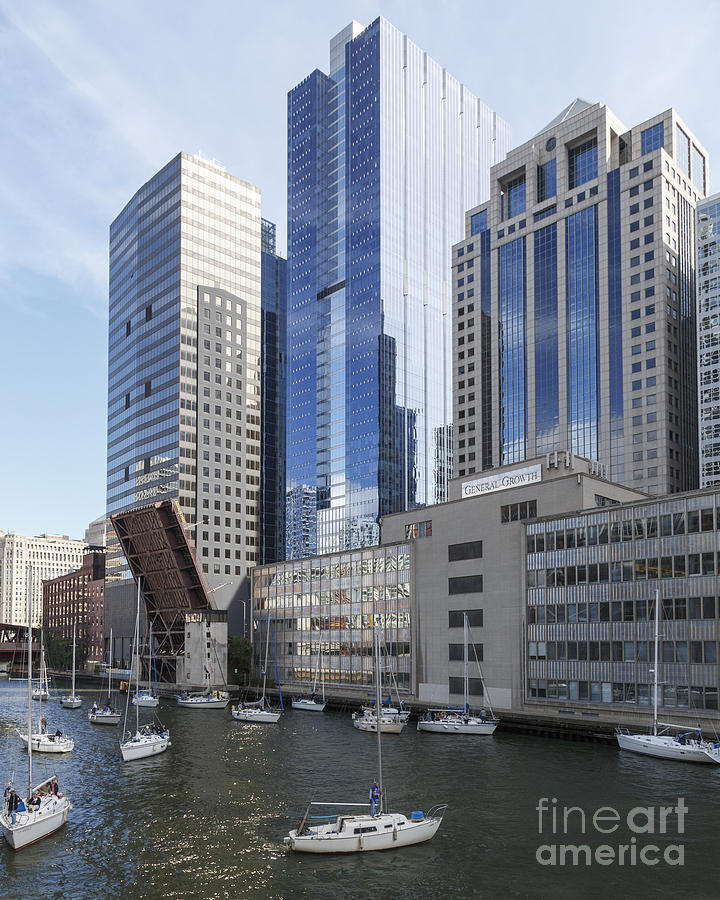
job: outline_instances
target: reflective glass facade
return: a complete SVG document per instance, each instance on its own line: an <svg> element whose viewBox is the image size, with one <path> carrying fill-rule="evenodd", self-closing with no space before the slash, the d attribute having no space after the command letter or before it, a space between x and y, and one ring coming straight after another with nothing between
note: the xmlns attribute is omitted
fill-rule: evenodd
<svg viewBox="0 0 720 900"><path fill-rule="evenodd" d="M402 693L412 690L411 649L412 558L410 544L401 543L353 552L306 558L301 561L256 568L253 572L252 599L256 666L261 666L266 624L271 618L281 682L312 682L317 664L318 648L322 649L321 677L326 683L341 686L370 686L373 682L373 628L380 627L386 655L383 679L388 693L393 679Z"/></svg>
<svg viewBox="0 0 720 900"><path fill-rule="evenodd" d="M275 224L262 219L262 252L261 256L262 274L262 388L261 501L260 508L261 526L260 562L273 562L285 558L285 437L286 391L287 261L276 254Z"/></svg>
<svg viewBox="0 0 720 900"><path fill-rule="evenodd" d="M697 271L696 275L698 336L697 340L698 368L700 479L701 486L720 485L720 194L716 194L698 205L697 240Z"/></svg>
<svg viewBox="0 0 720 900"><path fill-rule="evenodd" d="M565 230L566 286L566 342L568 373L567 382L568 432L569 450L587 458L596 459L598 454L598 276L597 207L593 205L567 218Z"/></svg>
<svg viewBox="0 0 720 900"><path fill-rule="evenodd" d="M655 591L659 591L661 607L660 686L659 702L668 715L682 710L717 718L720 677L717 646L720 639L718 546L720 522L720 496L705 492L652 503L634 503L596 512L556 517L527 525L527 658L528 698L531 703L575 702L649 708L652 703L653 678Z"/></svg>
<svg viewBox="0 0 720 900"><path fill-rule="evenodd" d="M664 123L662 122L645 129L641 133L641 151L643 155L652 151L660 147L664 146Z"/></svg>
<svg viewBox="0 0 720 900"><path fill-rule="evenodd" d="M290 92L288 102L288 273L287 556L292 558L378 543L380 515L444 500L451 457L450 331L448 274L451 243L461 235L464 210L488 197L489 167L505 154L510 130L495 114L386 20L378 19L365 29L355 22L332 41L330 75L317 70Z"/></svg>
<svg viewBox="0 0 720 900"><path fill-rule="evenodd" d="M499 274L500 336L502 365L501 369L502 423L503 433L502 464L508 464L525 458L526 444L526 379L525 362L526 358L525 341L526 306L525 267L525 238L520 238L500 248Z"/></svg>
<svg viewBox="0 0 720 900"><path fill-rule="evenodd" d="M241 589L248 568L258 562L259 536L261 396L260 347L261 252L259 191L205 159L179 154L137 192L110 227L110 255L107 514L173 497L189 521L204 523L193 532L210 583L236 576L234 593ZM130 577L112 529L108 535L107 578L109 583Z"/></svg>
<svg viewBox="0 0 720 900"><path fill-rule="evenodd" d="M535 365L535 424L538 453L550 452L559 445L559 406L557 308L558 303L557 286L557 224L552 224L534 233L534 273Z"/></svg>

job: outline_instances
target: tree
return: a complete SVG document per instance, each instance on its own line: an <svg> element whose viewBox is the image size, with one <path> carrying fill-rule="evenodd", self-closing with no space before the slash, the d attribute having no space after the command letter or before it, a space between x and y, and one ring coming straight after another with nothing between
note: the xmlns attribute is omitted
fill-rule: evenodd
<svg viewBox="0 0 720 900"><path fill-rule="evenodd" d="M72 662L72 643L56 637L51 630L46 636L46 648L47 662L50 668L67 670L71 668Z"/></svg>
<svg viewBox="0 0 720 900"><path fill-rule="evenodd" d="M252 657L252 645L249 639L239 636L230 638L228 646L228 682L237 683L241 682L246 683L249 679L251 673Z"/></svg>

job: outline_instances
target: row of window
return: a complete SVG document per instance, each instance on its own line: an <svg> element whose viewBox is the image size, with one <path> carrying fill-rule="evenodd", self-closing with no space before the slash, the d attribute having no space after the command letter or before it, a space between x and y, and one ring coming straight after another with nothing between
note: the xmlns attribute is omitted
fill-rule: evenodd
<svg viewBox="0 0 720 900"><path fill-rule="evenodd" d="M568 527L554 531L527 535L527 553L567 549L651 538L715 531L715 519L713 507L702 509L647 517L637 516L632 520Z"/></svg>
<svg viewBox="0 0 720 900"><path fill-rule="evenodd" d="M643 683L570 681L547 679L530 679L528 685L529 696L534 699L581 701L596 703L612 703L648 706L653 702L653 685ZM718 689L714 687L664 685L659 687L659 704L663 707L674 707L718 710Z"/></svg>
<svg viewBox="0 0 720 900"><path fill-rule="evenodd" d="M500 506L501 522L505 523L513 521L520 521L531 518L537 518L537 501L533 499L528 501Z"/></svg>
<svg viewBox="0 0 720 900"><path fill-rule="evenodd" d="M654 662L654 641L529 641L528 646L528 658L533 660L572 661L641 662L648 663ZM662 640L659 645L659 660L664 663L718 664L717 641L689 641L684 640L672 641Z"/></svg>
<svg viewBox="0 0 720 900"><path fill-rule="evenodd" d="M562 587L589 584L602 584L641 581L692 576L711 576L716 574L716 552L695 553L630 560L532 570L527 573L527 588Z"/></svg>
<svg viewBox="0 0 720 900"><path fill-rule="evenodd" d="M527 623L532 625L613 621L620 622L650 621L655 617L655 604L654 599L642 600L625 600L562 604L527 607ZM711 620L716 618L716 597L712 596L683 597L667 598L661 600L660 618L667 621L691 619L696 620L702 619Z"/></svg>

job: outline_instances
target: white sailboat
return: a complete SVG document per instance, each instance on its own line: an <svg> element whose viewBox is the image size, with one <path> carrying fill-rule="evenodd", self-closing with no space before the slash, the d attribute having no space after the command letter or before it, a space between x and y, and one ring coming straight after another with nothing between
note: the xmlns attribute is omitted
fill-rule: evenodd
<svg viewBox="0 0 720 900"><path fill-rule="evenodd" d="M41 629L41 642L40 655L41 659L40 666L40 676L37 684L33 687L31 695L32 699L41 701L49 699L49 688L43 641L43 633Z"/></svg>
<svg viewBox="0 0 720 900"><path fill-rule="evenodd" d="M655 601L654 681L653 698L653 725L652 734L634 733L624 726L617 726L616 737L620 748L641 754L659 758L687 762L720 765L720 745L703 739L701 730L658 721L659 630L660 614L660 605L659 592L656 590ZM679 732L672 735L672 731Z"/></svg>
<svg viewBox="0 0 720 900"><path fill-rule="evenodd" d="M181 707L196 709L223 709L227 707L230 699L229 693L225 691L215 690L208 693L188 693L186 692L176 697L177 705Z"/></svg>
<svg viewBox="0 0 720 900"><path fill-rule="evenodd" d="M452 708L430 709L418 720L417 730L434 733L455 734L492 735L496 729L500 720L495 717L490 703L489 696L478 660L476 659L485 697L488 703L489 715L483 710L480 714L471 714L469 703L469 639L468 615L464 613L464 704L462 709Z"/></svg>
<svg viewBox="0 0 720 900"><path fill-rule="evenodd" d="M71 693L61 698L61 703L62 707L70 709L76 709L81 707L82 703L81 698L76 695L75 690L76 656L76 625L74 622L73 627L73 640L72 663L72 680Z"/></svg>
<svg viewBox="0 0 720 900"><path fill-rule="evenodd" d="M266 724L274 724L278 722L282 711L282 695L280 695L281 709L271 708L267 703L265 694L266 690L267 670L269 655L269 643L271 623L271 618L267 619L265 658L263 672L263 689L261 699L252 703L239 704L231 709L232 717L239 721Z"/></svg>
<svg viewBox="0 0 720 900"><path fill-rule="evenodd" d="M113 633L111 627L110 634L110 640L108 654L108 687L107 700L101 708L95 701L88 715L89 721L93 724L115 726L119 724L121 714L112 704L111 694L112 676L112 661Z"/></svg>
<svg viewBox="0 0 720 900"><path fill-rule="evenodd" d="M132 701L133 705L145 708L156 708L159 704L159 698L157 692L157 682L155 674L154 648L153 641L152 624L150 624L149 631L148 675L148 683L146 689L140 690L139 685L135 695ZM151 671L155 679L155 686L154 691L151 683Z"/></svg>
<svg viewBox="0 0 720 900"><path fill-rule="evenodd" d="M394 734L400 734L404 729L410 713L404 710L400 711L396 708L383 705L381 701L382 691L382 679L380 653L378 644L378 653L375 664L375 676L376 686L380 684L380 691L377 697L375 706L364 705L360 712L352 712L353 726L360 731L374 733L378 731L378 719L379 719L381 733ZM390 696L388 696L388 705L390 700Z"/></svg>
<svg viewBox="0 0 720 900"><path fill-rule="evenodd" d="M139 726L139 712L140 704L135 703L136 719L136 727L134 735L127 731L127 722L129 706L130 691L128 689L123 730L125 737L120 742L120 748L123 761L129 761L156 755L167 750L170 745L170 734L168 729L154 724ZM139 686L140 657L139 634L140 599L141 594L140 581L138 577L138 589L136 619L132 651L132 656L136 664L136 699Z"/></svg>
<svg viewBox="0 0 720 900"><path fill-rule="evenodd" d="M384 810L382 763L382 728L378 732L378 791L379 797L377 810L373 810L372 804L311 802L297 828L290 831L284 842L291 849L297 852L322 853L347 853L394 849L430 840L438 830L447 804L435 806L426 815L419 811L412 812L409 816ZM376 709L381 708L380 637L377 631L375 639L376 673ZM325 815L319 814L322 808L339 810L338 814ZM370 812L350 812L355 809L367 810L370 805ZM326 820L323 824L313 824L318 819Z"/></svg>
<svg viewBox="0 0 720 900"><path fill-rule="evenodd" d="M47 836L61 827L67 820L68 814L72 807L68 798L58 791L57 778L53 776L40 784L33 787L32 764L33 744L31 740L28 746L28 788L26 801L12 795L16 809L11 809L10 799L5 801L0 817L0 823L6 840L12 849L18 850ZM27 733L32 734L32 654L31 639L32 629L28 626L27 724ZM28 598L28 624L32 621L32 599L30 594Z"/></svg>
<svg viewBox="0 0 720 900"><path fill-rule="evenodd" d="M324 673L321 674L321 679L322 701L317 697L317 686L318 676L321 670L322 652L322 646L320 641L319 643L312 692L308 695L304 695L298 698L292 698L292 708L302 710L318 712L322 712L326 706L325 691L325 684Z"/></svg>

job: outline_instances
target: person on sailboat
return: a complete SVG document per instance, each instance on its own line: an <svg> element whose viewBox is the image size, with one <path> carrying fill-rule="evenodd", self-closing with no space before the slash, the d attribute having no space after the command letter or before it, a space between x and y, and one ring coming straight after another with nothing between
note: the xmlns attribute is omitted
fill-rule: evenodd
<svg viewBox="0 0 720 900"><path fill-rule="evenodd" d="M375 811L380 798L381 790L378 785L377 781L374 781L371 787L369 796L371 808L371 816L375 816Z"/></svg>
<svg viewBox="0 0 720 900"><path fill-rule="evenodd" d="M11 788L7 798L7 803L8 811L11 817L11 823L14 827L16 823L16 815L18 808L19 799L14 789Z"/></svg>
<svg viewBox="0 0 720 900"><path fill-rule="evenodd" d="M41 733L46 734L47 732L47 721L45 716L42 716L41 721Z"/></svg>
<svg viewBox="0 0 720 900"><path fill-rule="evenodd" d="M56 778L53 778L50 788L51 795L55 797L59 797L59 786Z"/></svg>

